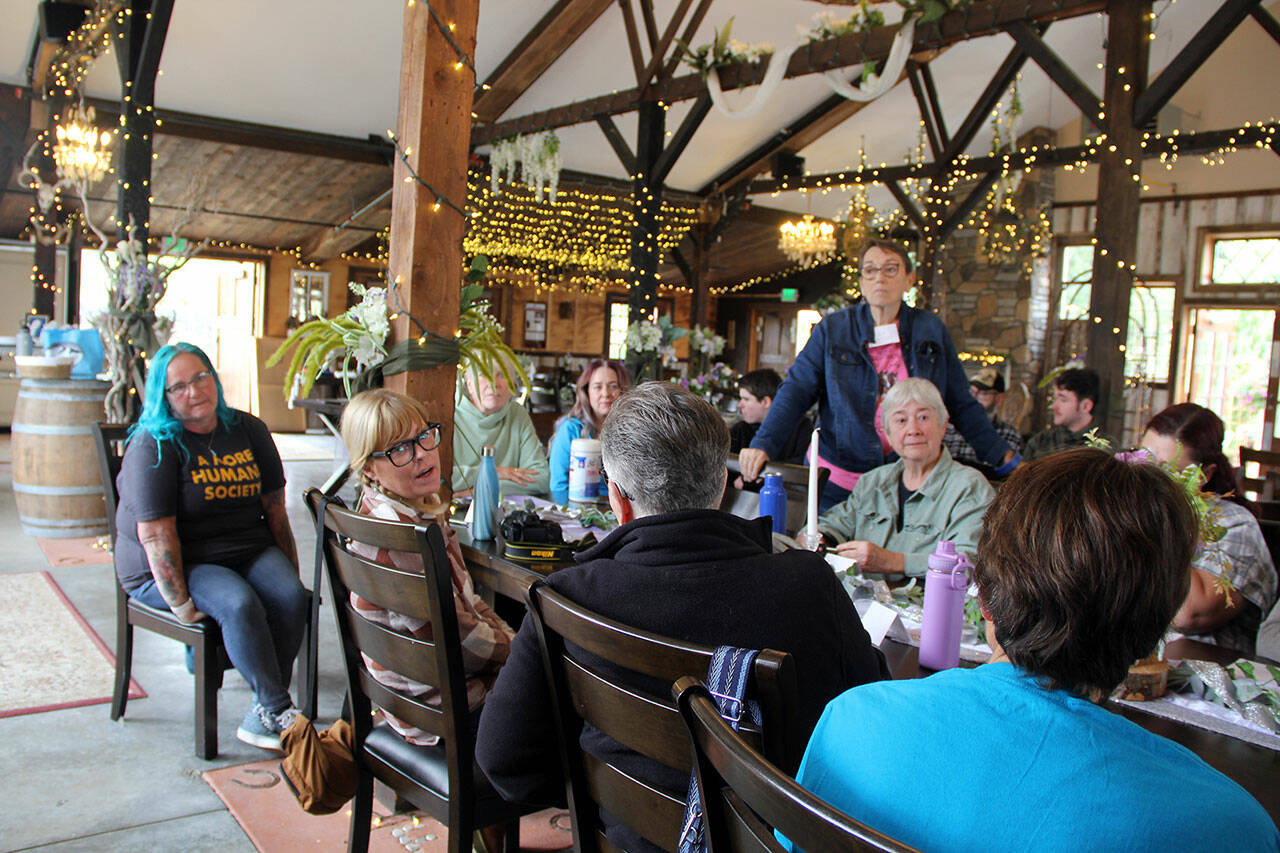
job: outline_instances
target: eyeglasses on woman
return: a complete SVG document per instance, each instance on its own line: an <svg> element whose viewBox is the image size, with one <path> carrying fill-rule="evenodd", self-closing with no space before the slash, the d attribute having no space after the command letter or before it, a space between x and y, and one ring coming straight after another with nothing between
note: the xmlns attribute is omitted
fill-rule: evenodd
<svg viewBox="0 0 1280 853"><path fill-rule="evenodd" d="M371 458L386 458L394 467L403 467L413 460L415 453L414 449L415 445L423 451L429 452L439 447L441 430L440 425L433 423L417 435L394 444L385 450L369 454Z"/></svg>

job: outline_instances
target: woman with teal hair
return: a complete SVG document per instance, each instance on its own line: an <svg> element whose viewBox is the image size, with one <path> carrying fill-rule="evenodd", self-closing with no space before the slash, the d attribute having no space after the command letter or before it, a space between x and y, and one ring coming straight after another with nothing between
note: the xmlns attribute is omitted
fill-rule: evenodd
<svg viewBox="0 0 1280 853"><path fill-rule="evenodd" d="M267 426L252 414L227 407L218 376L205 352L190 343L179 343L161 348L151 362L140 419L132 428L117 483L119 494L115 563L122 587L135 599L151 607L170 610L181 622L196 623L208 616L219 626L229 659L254 691L255 698L236 734L242 741L267 749L280 750L280 735L298 713L287 691L308 614L307 592L300 582L296 546L286 517L283 466Z"/></svg>

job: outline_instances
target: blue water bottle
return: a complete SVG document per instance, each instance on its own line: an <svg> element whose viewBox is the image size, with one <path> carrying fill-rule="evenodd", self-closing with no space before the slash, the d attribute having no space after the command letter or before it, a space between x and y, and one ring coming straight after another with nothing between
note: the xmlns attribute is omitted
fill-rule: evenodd
<svg viewBox="0 0 1280 853"><path fill-rule="evenodd" d="M496 528L496 519L499 497L499 487L493 446L485 445L482 449L481 463L473 495L473 503L471 529L472 538L476 540L490 540L495 538Z"/></svg>
<svg viewBox="0 0 1280 853"><path fill-rule="evenodd" d="M787 496L782 481L782 475L775 473L764 474L764 484L760 492L759 517L772 516L772 532L786 534L787 506Z"/></svg>

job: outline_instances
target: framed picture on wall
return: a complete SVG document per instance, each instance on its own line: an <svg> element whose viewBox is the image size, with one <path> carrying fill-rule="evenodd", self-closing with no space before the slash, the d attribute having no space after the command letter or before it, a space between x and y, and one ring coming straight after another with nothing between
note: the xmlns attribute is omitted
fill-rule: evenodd
<svg viewBox="0 0 1280 853"><path fill-rule="evenodd" d="M546 344L547 318L547 304L543 302L527 302L524 308L524 346L531 348L544 348Z"/></svg>

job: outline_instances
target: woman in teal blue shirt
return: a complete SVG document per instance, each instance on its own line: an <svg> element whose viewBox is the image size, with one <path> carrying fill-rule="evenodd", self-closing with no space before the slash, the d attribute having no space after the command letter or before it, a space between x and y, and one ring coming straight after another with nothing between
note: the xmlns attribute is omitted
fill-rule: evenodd
<svg viewBox="0 0 1280 853"><path fill-rule="evenodd" d="M1120 461L1102 451L1082 447L1023 465L1003 485L986 516L974 572L993 656L977 670L951 669L924 679L875 683L853 688L830 702L813 734L797 779L821 798L903 843L932 851L1093 850L1097 849L1280 850L1280 836L1266 812L1248 793L1180 745L1151 733L1100 705L1135 661L1151 653L1187 594L1197 529L1195 514L1177 485L1156 466Z"/></svg>

